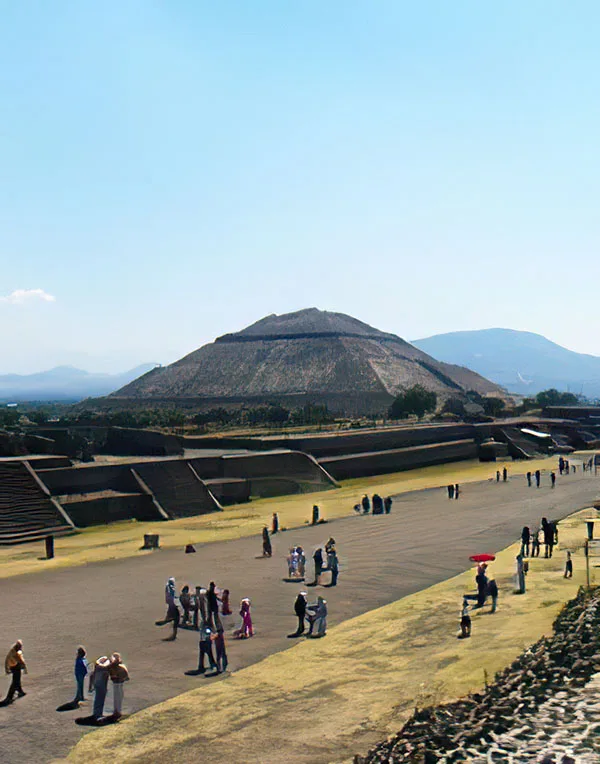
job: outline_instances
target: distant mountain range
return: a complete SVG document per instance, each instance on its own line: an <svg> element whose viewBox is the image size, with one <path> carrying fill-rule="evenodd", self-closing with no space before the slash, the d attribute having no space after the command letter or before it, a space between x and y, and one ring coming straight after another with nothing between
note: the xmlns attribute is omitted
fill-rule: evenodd
<svg viewBox="0 0 600 764"><path fill-rule="evenodd" d="M132 381L155 367L157 363L147 363L125 372L114 374L95 374L70 366L60 366L47 371L27 375L9 374L0 376L0 401L5 402L44 401L77 401L87 398L107 395Z"/></svg>
<svg viewBox="0 0 600 764"><path fill-rule="evenodd" d="M552 388L584 395L591 398L600 397L600 357L571 351L535 333L498 328L472 331L453 332L413 341L414 345L441 361L465 366L504 387L511 392L526 395L533 395L542 390Z"/></svg>

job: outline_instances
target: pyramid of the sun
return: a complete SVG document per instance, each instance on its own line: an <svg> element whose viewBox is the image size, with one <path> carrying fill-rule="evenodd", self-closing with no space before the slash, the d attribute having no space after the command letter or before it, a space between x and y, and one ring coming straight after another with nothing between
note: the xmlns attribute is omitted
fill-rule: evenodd
<svg viewBox="0 0 600 764"><path fill-rule="evenodd" d="M276 403L293 407L309 402L327 404L331 411L357 414L383 410L399 391L418 383L444 397L464 391L475 390L482 394L500 393L498 386L468 369L439 362L399 337L376 329L348 315L311 308L287 314L267 316L239 332L222 336L166 367L157 367L113 394L111 400L123 403L166 403L206 407Z"/></svg>

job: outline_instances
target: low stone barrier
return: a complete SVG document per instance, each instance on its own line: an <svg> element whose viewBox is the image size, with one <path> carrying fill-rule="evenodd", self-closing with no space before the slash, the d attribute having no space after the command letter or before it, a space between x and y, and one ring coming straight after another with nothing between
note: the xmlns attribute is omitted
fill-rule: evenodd
<svg viewBox="0 0 600 764"><path fill-rule="evenodd" d="M398 734L369 752L365 757L356 756L353 764L394 764L404 762L412 764L444 764L453 762L538 761L557 762L600 761L597 741L600 724L586 718L580 706L589 704L582 694L592 675L600 671L600 587L590 590L581 589L576 597L565 605L555 621L553 637L542 639L526 650L483 691L449 704L417 710ZM582 730L564 727L564 741L551 734L557 731L556 715L563 715L565 721L578 722ZM564 751L555 759L554 749ZM596 703L600 704L600 687ZM547 744L552 737L550 752Z"/></svg>

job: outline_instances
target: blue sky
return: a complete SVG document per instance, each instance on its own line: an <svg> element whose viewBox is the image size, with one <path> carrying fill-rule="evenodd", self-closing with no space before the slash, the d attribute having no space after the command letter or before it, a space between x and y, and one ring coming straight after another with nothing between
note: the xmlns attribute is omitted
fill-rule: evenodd
<svg viewBox="0 0 600 764"><path fill-rule="evenodd" d="M29 372L68 362L95 371L118 371L145 361L170 362L221 334L239 329L267 314L316 307L349 313L379 328L413 339L444 331L502 326L539 332L572 349L600 354L600 340L594 316L598 286L600 154L599 46L600 6L594 2L502 2L304 1L203 2L199 0L58 0L0 0L0 372Z"/></svg>

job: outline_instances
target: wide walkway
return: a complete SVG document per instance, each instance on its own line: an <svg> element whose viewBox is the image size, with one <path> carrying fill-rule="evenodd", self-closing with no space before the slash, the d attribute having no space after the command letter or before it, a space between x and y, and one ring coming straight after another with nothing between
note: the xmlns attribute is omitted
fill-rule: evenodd
<svg viewBox="0 0 600 764"><path fill-rule="evenodd" d="M86 645L90 659L118 649L129 666L132 679L126 686L125 713L129 713L216 679L185 677L183 672L197 663L197 634L184 630L176 642L163 642L169 627L157 628L153 622L164 613L163 592L166 577L174 575L179 586L184 583L208 585L210 579L231 589L233 605L246 595L252 599L256 637L245 642L228 641L230 669L234 671L291 645L285 635L294 629L293 601L301 586L282 581L287 572L285 560L289 546L301 543L309 554L332 534L337 543L341 565L339 584L336 589L308 589L311 598L322 592L329 602L329 627L453 576L469 567L469 554L499 550L517 539L524 524L536 524L543 515L554 520L589 505L600 496L600 479L579 474L559 479L556 489L528 489L523 476L498 484L490 482L467 484L459 501L448 501L445 489L426 490L396 497L391 516L354 516L314 528L307 527L279 534L274 540L274 557L260 559L261 543L257 537L202 546L194 556L178 551L159 551L149 556L14 578L2 582L0 644L6 650L16 638L23 638L30 674L23 678L28 696L0 710L0 749L2 762L47 762L66 753L84 731L72 721L80 712L57 713L54 708L73 697L72 667L77 644Z"/></svg>

